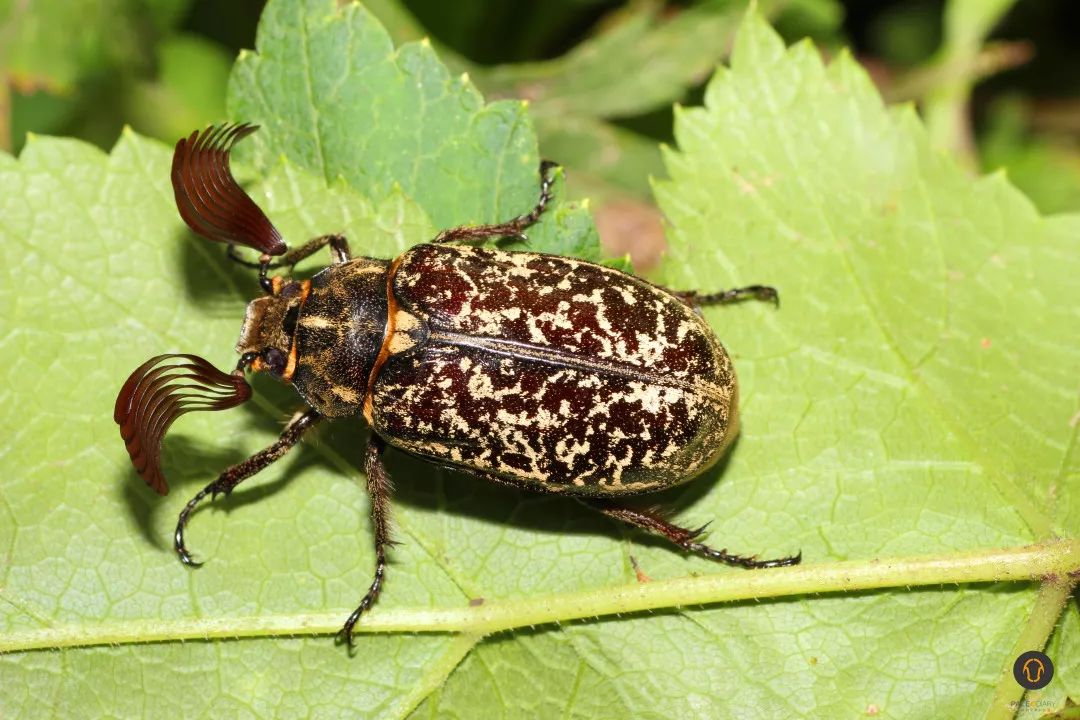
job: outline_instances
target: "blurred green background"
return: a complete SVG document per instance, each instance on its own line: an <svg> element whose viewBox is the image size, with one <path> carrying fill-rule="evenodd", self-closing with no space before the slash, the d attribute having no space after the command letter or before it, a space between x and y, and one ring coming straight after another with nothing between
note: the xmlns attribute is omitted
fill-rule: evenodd
<svg viewBox="0 0 1080 720"><path fill-rule="evenodd" d="M631 252L638 268L650 268L663 246L660 221L651 199L649 176L663 176L660 144L672 140L673 103L699 104L705 80L727 52L746 0L663 1L659 0L477 0L448 3L441 0L373 0L367 4L399 42L429 37L451 70L468 73L487 97L529 98L544 155L566 164L572 194L590 199L605 246L612 253ZM960 157L974 172L1003 168L1044 213L1080 209L1080 4L1066 0L758 0L758 5L790 43L809 36L830 54L848 46L871 72L887 102L917 102L935 143ZM0 148L17 154L29 133L77 136L108 149L124 125L170 143L195 128L227 118L225 92L232 61L241 49L253 47L262 0L0 0L0 64L7 82L0 86Z"/></svg>

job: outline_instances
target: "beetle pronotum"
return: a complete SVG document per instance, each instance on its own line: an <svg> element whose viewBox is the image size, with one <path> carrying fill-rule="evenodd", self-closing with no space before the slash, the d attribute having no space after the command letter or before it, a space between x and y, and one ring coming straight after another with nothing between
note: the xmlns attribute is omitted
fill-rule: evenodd
<svg viewBox="0 0 1080 720"><path fill-rule="evenodd" d="M540 218L551 196L550 162L541 165L540 199L531 211L504 223L452 228L390 260L353 258L343 235L322 235L289 252L276 228L233 178L228 162L232 146L257 128L241 124L212 127L177 142L171 178L181 218L201 237L228 244L231 258L257 268L264 296L249 302L237 347L241 357L230 374L193 355L157 355L134 371L118 394L114 415L137 473L161 495L169 489L161 468L161 443L171 422L190 410L221 410L244 403L252 395L244 371L263 371L295 387L305 404L272 445L226 470L186 504L179 517L173 545L183 563L197 566L186 546L183 531L194 508L206 497L230 493L238 484L285 455L308 430L324 419L363 415L370 429L365 464L377 555L374 580L339 635L350 643L354 625L381 592L390 540L389 499L391 484L382 460L387 445L492 482L536 492L568 495L610 517L667 538L684 550L747 569L797 565L800 555L763 561L714 549L698 541L705 528L689 529L671 523L656 512L624 507L617 498L671 487L699 474L719 460L737 433L737 384L729 357L698 311L701 305L752 299L776 301L775 289L756 285L712 294L672 291L608 267L559 256L488 249L470 245L491 238L519 236ZM333 263L309 279L293 281L288 272L296 263L328 245ZM259 262L247 263L234 252L237 244L259 250ZM273 268L286 268L286 274L269 276Z"/></svg>

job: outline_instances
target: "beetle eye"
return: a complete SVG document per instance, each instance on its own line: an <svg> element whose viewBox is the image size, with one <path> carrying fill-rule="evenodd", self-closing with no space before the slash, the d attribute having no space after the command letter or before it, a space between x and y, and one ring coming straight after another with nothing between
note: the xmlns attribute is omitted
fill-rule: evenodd
<svg viewBox="0 0 1080 720"><path fill-rule="evenodd" d="M280 376L284 372L286 365L286 359L285 354L276 348L269 348L263 351L262 358L268 369L272 374Z"/></svg>

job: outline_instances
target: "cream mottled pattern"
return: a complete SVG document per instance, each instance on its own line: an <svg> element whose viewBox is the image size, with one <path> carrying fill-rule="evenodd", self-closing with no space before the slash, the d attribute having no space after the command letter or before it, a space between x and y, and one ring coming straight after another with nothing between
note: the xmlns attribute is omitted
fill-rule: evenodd
<svg viewBox="0 0 1080 720"><path fill-rule="evenodd" d="M678 298L641 280L609 268L562 257L444 245L420 245L402 255L390 280L397 330L385 347L390 351L371 388L374 430L398 447L517 485L581 495L644 492L687 480L715 461L734 434L736 390L730 361L708 325Z"/></svg>

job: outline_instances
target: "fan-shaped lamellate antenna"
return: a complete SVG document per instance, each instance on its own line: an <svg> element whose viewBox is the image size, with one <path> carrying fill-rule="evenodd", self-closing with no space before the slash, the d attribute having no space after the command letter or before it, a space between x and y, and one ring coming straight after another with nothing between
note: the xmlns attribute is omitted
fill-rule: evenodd
<svg viewBox="0 0 1080 720"><path fill-rule="evenodd" d="M187 354L163 354L150 359L134 371L122 387L115 404L114 415L133 465L142 479L159 494L168 494L168 485L161 469L161 446L166 431L177 418L190 411L214 411L227 409L243 403L251 397L251 389L239 368L232 373L222 372L200 357Z"/></svg>
<svg viewBox="0 0 1080 720"><path fill-rule="evenodd" d="M174 153L171 177L178 209L182 218L193 231L210 240L230 244L238 244L253 248L267 255L282 255L287 248L279 232L252 199L239 185L231 174L229 155L234 144L256 130L257 126L245 124L226 124L195 132L177 143Z"/></svg>

